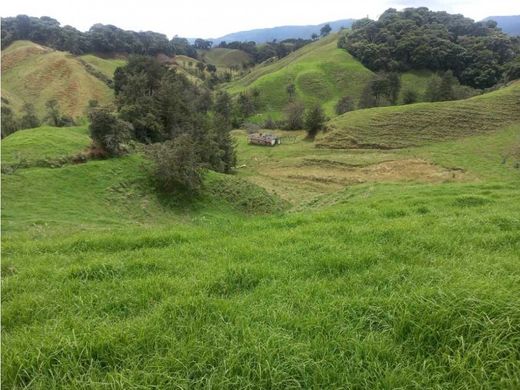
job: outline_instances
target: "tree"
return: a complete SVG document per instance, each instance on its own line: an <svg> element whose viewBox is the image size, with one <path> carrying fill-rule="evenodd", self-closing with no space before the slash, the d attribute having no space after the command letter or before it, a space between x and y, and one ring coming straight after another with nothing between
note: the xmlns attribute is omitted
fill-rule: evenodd
<svg viewBox="0 0 520 390"><path fill-rule="evenodd" d="M15 132L19 129L19 125L12 110L9 106L7 101L2 97L1 112L1 137L3 138Z"/></svg>
<svg viewBox="0 0 520 390"><path fill-rule="evenodd" d="M371 83L367 83L363 89L360 98L358 105L358 107L363 109L368 108L376 107L377 106L377 102L373 92Z"/></svg>
<svg viewBox="0 0 520 390"><path fill-rule="evenodd" d="M417 102L418 100L418 93L411 89L408 89L403 92L403 104L412 104Z"/></svg>
<svg viewBox="0 0 520 390"><path fill-rule="evenodd" d="M178 136L175 140L153 145L148 154L152 161L152 166L151 173L158 188L163 191L169 194L176 193L183 193L189 195L196 195L201 192L203 181L203 172L200 160L197 153L193 138L188 134L185 133Z"/></svg>
<svg viewBox="0 0 520 390"><path fill-rule="evenodd" d="M286 126L288 130L298 130L304 128L304 115L305 109L304 105L300 102L291 102L286 106L284 110L287 124Z"/></svg>
<svg viewBox="0 0 520 390"><path fill-rule="evenodd" d="M216 96L215 104L214 108L215 114L215 122L217 128L231 129L233 108L232 101L230 95L225 91L219 91Z"/></svg>
<svg viewBox="0 0 520 390"><path fill-rule="evenodd" d="M196 39L194 43L194 47L197 49L208 50L210 49L213 43L212 41L202 39L198 38L199 39Z"/></svg>
<svg viewBox="0 0 520 390"><path fill-rule="evenodd" d="M328 35L332 30L331 26L329 24L325 24L320 30L320 36L324 37Z"/></svg>
<svg viewBox="0 0 520 390"><path fill-rule="evenodd" d="M294 98L296 91L295 85L292 83L288 85L287 84L286 91L289 97L289 99L291 102Z"/></svg>
<svg viewBox="0 0 520 390"><path fill-rule="evenodd" d="M317 133L324 128L324 124L326 119L323 109L319 105L315 105L315 106L308 110L307 111L305 117L305 128L308 133L308 138L314 139Z"/></svg>
<svg viewBox="0 0 520 390"><path fill-rule="evenodd" d="M111 157L120 156L127 152L127 144L131 137L132 126L129 123L121 120L115 114L105 107L100 107L94 108L89 112L90 125L89 126L90 136L96 146L99 147Z"/></svg>
<svg viewBox="0 0 520 390"><path fill-rule="evenodd" d="M53 126L60 127L61 125L61 120L60 107L58 101L55 99L49 99L45 104L45 105L47 112L47 121L48 119L50 125Z"/></svg>
<svg viewBox="0 0 520 390"><path fill-rule="evenodd" d="M311 40L314 41L318 39L318 34L314 33L311 35Z"/></svg>
<svg viewBox="0 0 520 390"><path fill-rule="evenodd" d="M23 106L22 111L23 111L23 115L20 120L20 127L23 129L35 128L39 126L40 126L40 122L36 114L36 112L33 104L27 103L26 102Z"/></svg>
<svg viewBox="0 0 520 390"><path fill-rule="evenodd" d="M453 71L449 70L442 75L441 80L439 86L438 96L438 100L443 101L455 100L454 85L457 82L453 75Z"/></svg>
<svg viewBox="0 0 520 390"><path fill-rule="evenodd" d="M343 96L337 103L335 107L335 111L337 115L340 115L350 111L353 111L355 108L355 104L353 98L350 96Z"/></svg>

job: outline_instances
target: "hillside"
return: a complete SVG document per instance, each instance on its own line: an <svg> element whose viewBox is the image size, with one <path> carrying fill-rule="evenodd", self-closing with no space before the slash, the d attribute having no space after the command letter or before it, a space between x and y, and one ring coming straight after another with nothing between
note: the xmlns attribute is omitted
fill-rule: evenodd
<svg viewBox="0 0 520 390"><path fill-rule="evenodd" d="M213 48L209 50L199 50L199 54L202 60L207 63L212 64L220 68L227 68L235 66L242 67L243 64L250 64L253 60L249 54L241 50L224 48Z"/></svg>
<svg viewBox="0 0 520 390"><path fill-rule="evenodd" d="M520 83L516 82L502 89L464 100L447 102L423 103L403 106L387 107L353 111L333 119L329 122L330 131L321 135L317 141L317 146L332 148L400 148L489 132L520 120Z"/></svg>
<svg viewBox="0 0 520 390"><path fill-rule="evenodd" d="M95 99L104 104L111 102L113 97L113 91L103 82L87 72L86 68L73 56L68 53L54 50L28 41L16 41L2 52L2 95L9 100L15 111L19 111L24 102L33 103L40 117L45 115L45 102L51 99L57 99L63 113L74 117L83 116L89 100Z"/></svg>
<svg viewBox="0 0 520 390"><path fill-rule="evenodd" d="M519 380L518 338L520 318L519 285L520 171L509 161L502 164L504 150L518 141L518 121L516 127L407 151L369 152L314 149L304 140L270 149L246 145L239 133L239 156L250 165L238 178L213 174L207 178L205 195L192 204L156 196L142 175L139 155L56 168L25 168L3 177L2 222L2 382L4 387L91 388L102 382L114 387L197 387L286 389L288 382L299 388L403 388L414 382L421 388L478 388L513 387ZM317 165L332 178L356 169L372 176L374 180L340 185L287 214L279 214L277 199L246 183L285 170L287 184L309 181L300 174L315 175ZM465 177L419 176L382 178L390 162L412 159L464 170ZM39 131L15 133L18 146L26 136L33 143ZM247 208L275 211L275 215L258 215ZM304 194L299 185L291 185L296 197ZM257 171L266 161L274 165L263 171ZM11 154L14 142L6 142L5 149ZM287 172L287 165L303 171Z"/></svg>
<svg viewBox="0 0 520 390"><path fill-rule="evenodd" d="M253 41L259 44L275 40L280 41L293 38L310 39L313 33L319 35L321 27L328 23L331 27L333 32L337 32L341 28L349 28L355 19L343 19L324 23L317 25L291 26L281 26L269 28L256 29L231 33L218 38L212 39L217 44L223 41L230 42L237 41L244 42Z"/></svg>
<svg viewBox="0 0 520 390"><path fill-rule="evenodd" d="M225 87L231 93L237 93L244 90L255 88L259 90L263 105L263 111L275 117L281 115L281 110L290 102L286 89L289 84L294 83L296 87L296 98L308 105L319 102L325 105L328 112L332 114L333 106L342 95L347 93L358 98L366 81L370 79L372 73L351 57L347 52L336 47L337 35L333 34L316 42L309 44L274 63L256 66L249 74Z"/></svg>

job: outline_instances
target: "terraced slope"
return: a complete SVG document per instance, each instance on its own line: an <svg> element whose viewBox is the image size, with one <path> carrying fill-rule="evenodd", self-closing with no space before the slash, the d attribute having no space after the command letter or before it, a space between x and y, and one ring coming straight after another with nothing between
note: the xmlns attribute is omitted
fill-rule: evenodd
<svg viewBox="0 0 520 390"><path fill-rule="evenodd" d="M27 41L18 41L10 45L7 49L2 51L2 96L6 97L16 111L20 109L24 102L33 103L40 117L45 115L45 102L51 99L57 99L60 105L62 113L75 117L83 116L89 100L94 99L103 104L111 102L114 92L103 82L87 72L84 65L73 56L65 52L58 51Z"/></svg>
<svg viewBox="0 0 520 390"><path fill-rule="evenodd" d="M259 90L264 107L262 111L275 116L280 115L283 108L290 100L286 90L288 85L294 83L296 88L296 98L308 105L315 103L323 104L329 114L332 114L334 105L341 96L348 94L358 99L365 84L372 77L372 72L367 69L344 50L336 48L337 34L333 34L318 41L305 46L277 62L257 66L252 72L240 79L225 87L231 93L237 93L244 90L255 88Z"/></svg>
<svg viewBox="0 0 520 390"><path fill-rule="evenodd" d="M428 103L420 103L411 105L377 108L356 111L348 113L333 119L329 123L330 131L319 136L317 140L317 146L331 148L399 148L468 136L489 132L520 120L520 82L515 82L509 86L496 91L468 99L459 101Z"/></svg>

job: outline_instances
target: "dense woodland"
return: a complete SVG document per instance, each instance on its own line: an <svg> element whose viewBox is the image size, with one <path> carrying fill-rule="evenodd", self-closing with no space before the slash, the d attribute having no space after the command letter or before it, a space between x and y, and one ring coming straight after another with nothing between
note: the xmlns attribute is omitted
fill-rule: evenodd
<svg viewBox="0 0 520 390"><path fill-rule="evenodd" d="M86 32L82 32L70 26L61 27L57 20L45 16L40 18L23 15L1 19L2 48L6 48L12 42L18 40L28 40L60 50L68 51L74 54L82 54L91 52L106 53L130 53L152 55L163 53L169 55L176 53L196 57L196 50L186 39L175 37L169 41L166 35L150 31L142 32L127 31L112 25L95 24Z"/></svg>
<svg viewBox="0 0 520 390"><path fill-rule="evenodd" d="M428 69L436 71L444 71L451 70L461 83L476 88L489 88L502 80L504 74L510 66L510 62L520 53L520 42L518 38L511 38L502 32L494 21L476 22L461 15L452 15L445 12L435 12L423 8L410 8L400 11L388 8L377 21L362 19L355 22L352 27L352 32L339 39L338 46L346 49L370 69L376 71L404 71L412 69Z"/></svg>

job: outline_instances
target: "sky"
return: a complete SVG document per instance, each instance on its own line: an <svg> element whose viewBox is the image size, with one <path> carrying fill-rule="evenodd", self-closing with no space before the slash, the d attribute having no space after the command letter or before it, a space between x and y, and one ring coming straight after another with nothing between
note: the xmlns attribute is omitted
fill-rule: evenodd
<svg viewBox="0 0 520 390"><path fill-rule="evenodd" d="M112 24L124 29L139 31L154 31L166 34L170 38L175 35L187 37L217 38L231 32L284 25L296 25L315 24L342 19L368 17L375 19L388 8L398 8L425 6L433 10L444 10L451 13L461 13L478 21L490 15L520 15L520 0L514 0L384 0L297 0L293 1L275 0L248 1L244 0L185 0L181 1L169 0L124 0L91 0L87 1L59 0L17 0L3 2L0 11L2 17L24 14L31 16L49 16L55 18L63 25L71 25L84 32L94 23Z"/></svg>

